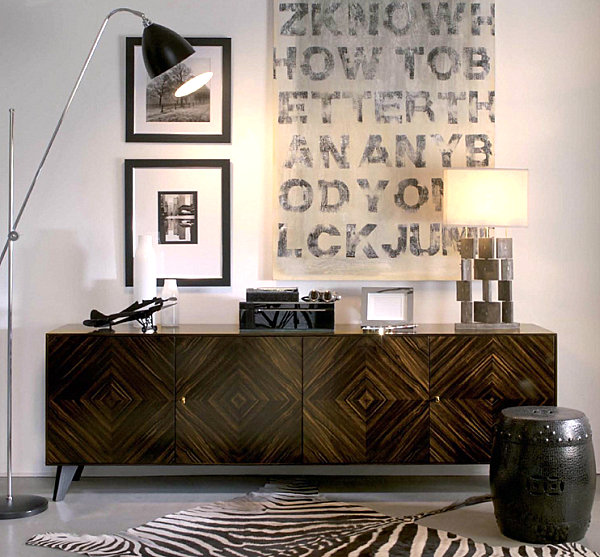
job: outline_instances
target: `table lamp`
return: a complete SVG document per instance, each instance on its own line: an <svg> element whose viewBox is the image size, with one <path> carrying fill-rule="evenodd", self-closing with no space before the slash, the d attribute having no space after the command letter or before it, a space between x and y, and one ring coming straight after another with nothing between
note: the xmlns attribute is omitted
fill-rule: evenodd
<svg viewBox="0 0 600 557"><path fill-rule="evenodd" d="M13 209L14 129L14 109L9 109L9 187L8 210L8 234L0 256L0 267L6 255L8 278L7 335L7 495L0 499L0 519L12 519L36 515L46 510L48 503L45 498L32 495L13 495L12 484L12 384L13 302L12 298L13 286L13 245L19 237L17 229L20 221L48 155L103 33L110 18L117 13L128 13L141 18L144 28L142 40L142 49L145 65L150 78L154 78L172 68L196 52L194 48L181 36L167 28L152 22L141 12L127 8L118 8L111 11L105 18L98 32L39 164L33 178L15 218ZM174 94L178 97L187 95L197 90L208 82L212 76L211 71L195 76L191 76Z"/></svg>
<svg viewBox="0 0 600 557"><path fill-rule="evenodd" d="M527 194L528 182L528 171L518 169L460 168L444 170L443 224L467 227L464 237L460 239L461 277L457 283L457 299L461 304L461 321L455 325L456 330L501 329L519 329L519 323L514 322L514 311L512 295L513 265L513 249L512 238L494 238L494 227L526 227L528 214ZM482 301L473 301L473 280L480 280L482 285ZM497 296L494 300L494 288L497 284Z"/></svg>

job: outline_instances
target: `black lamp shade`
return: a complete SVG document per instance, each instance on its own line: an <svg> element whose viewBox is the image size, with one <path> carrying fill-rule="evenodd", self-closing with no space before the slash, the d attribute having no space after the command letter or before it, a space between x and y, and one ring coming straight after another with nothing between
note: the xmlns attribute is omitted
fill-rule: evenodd
<svg viewBox="0 0 600 557"><path fill-rule="evenodd" d="M154 78L159 75L170 69L191 55L195 52L194 48L182 37L168 28L155 23L152 23L145 28L143 32L142 43L142 50L146 69L150 77Z"/></svg>

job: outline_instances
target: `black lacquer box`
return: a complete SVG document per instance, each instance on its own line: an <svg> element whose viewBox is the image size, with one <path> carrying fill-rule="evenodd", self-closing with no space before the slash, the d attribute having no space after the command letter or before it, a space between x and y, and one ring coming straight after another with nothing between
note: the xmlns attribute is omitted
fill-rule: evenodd
<svg viewBox="0 0 600 557"><path fill-rule="evenodd" d="M299 293L297 287L267 287L263 288L246 288L246 302L273 302L277 303L288 302L299 302Z"/></svg>
<svg viewBox="0 0 600 557"><path fill-rule="evenodd" d="M240 302L240 308L239 323L240 329L252 330L259 329L298 330L334 330L334 303L315 302L301 303L244 302Z"/></svg>

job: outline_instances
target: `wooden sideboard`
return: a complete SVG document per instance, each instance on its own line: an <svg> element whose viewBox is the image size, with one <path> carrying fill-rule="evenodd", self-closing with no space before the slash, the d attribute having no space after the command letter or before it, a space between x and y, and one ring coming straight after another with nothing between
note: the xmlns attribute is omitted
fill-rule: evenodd
<svg viewBox="0 0 600 557"><path fill-rule="evenodd" d="M185 326L163 329L150 336L136 329L120 326L114 334L96 333L82 326L67 326L47 333L46 464L58 466L56 500L63 497L77 466L108 464L243 464L470 463L487 463L490 457L493 424L500 410L511 405L556 405L556 334L534 325L522 325L519 331L455 332L453 325L420 325L411 333L391 335L364 334L358 326L340 326L333 332L241 332L234 326Z"/></svg>

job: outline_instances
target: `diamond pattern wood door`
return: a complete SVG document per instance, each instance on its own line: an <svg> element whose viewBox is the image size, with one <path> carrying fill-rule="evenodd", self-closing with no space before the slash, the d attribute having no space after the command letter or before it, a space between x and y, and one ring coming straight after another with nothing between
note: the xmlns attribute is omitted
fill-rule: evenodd
<svg viewBox="0 0 600 557"><path fill-rule="evenodd" d="M171 464L174 460L174 427L173 404L174 382L174 342L172 337L141 335L134 336L70 335L47 335L47 405L46 460L48 465L63 464Z"/></svg>
<svg viewBox="0 0 600 557"><path fill-rule="evenodd" d="M430 393L432 398L431 413L431 461L439 463L487 463L490 459L493 427L500 411L507 407L521 405L552 405L556 403L556 336L552 334L544 335L478 335L439 336L430 338L430 362L431 368Z"/></svg>
<svg viewBox="0 0 600 557"><path fill-rule="evenodd" d="M427 462L429 454L428 369L428 337L404 336L376 336L322 337L304 339L304 463L380 463Z"/></svg>
<svg viewBox="0 0 600 557"><path fill-rule="evenodd" d="M298 337L190 337L177 337L177 386L176 421L177 425L176 458L178 464L255 463L301 463L302 407L302 339Z"/></svg>

